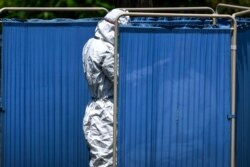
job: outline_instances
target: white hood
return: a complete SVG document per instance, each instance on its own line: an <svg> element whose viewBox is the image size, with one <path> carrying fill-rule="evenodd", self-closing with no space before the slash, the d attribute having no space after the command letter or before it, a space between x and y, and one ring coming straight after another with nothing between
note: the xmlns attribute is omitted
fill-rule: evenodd
<svg viewBox="0 0 250 167"><path fill-rule="evenodd" d="M114 9L108 13L104 18L103 20L99 22L96 28L95 32L95 36L104 40L105 41L109 42L110 44L114 45L114 25L116 17L123 13L128 13L128 11L121 9ZM124 16L119 18L118 23L123 25L128 23L129 19L129 16Z"/></svg>

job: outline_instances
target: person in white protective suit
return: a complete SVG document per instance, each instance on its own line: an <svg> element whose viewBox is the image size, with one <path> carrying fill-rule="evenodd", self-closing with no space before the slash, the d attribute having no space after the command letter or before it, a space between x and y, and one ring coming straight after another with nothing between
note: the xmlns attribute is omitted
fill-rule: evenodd
<svg viewBox="0 0 250 167"><path fill-rule="evenodd" d="M114 27L115 17L127 11L120 9L114 9L106 15L98 24L95 31L95 36L87 41L83 48L82 56L84 72L91 90L92 96L92 101L87 105L85 113L83 120L83 126L84 134L90 149L90 167L111 167L113 164L113 92L114 70ZM119 24L127 24L130 17L126 16L119 19Z"/></svg>

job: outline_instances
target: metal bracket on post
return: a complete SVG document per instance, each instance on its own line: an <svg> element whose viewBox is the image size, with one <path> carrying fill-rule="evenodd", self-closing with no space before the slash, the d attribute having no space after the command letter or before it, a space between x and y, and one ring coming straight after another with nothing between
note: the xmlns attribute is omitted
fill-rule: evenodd
<svg viewBox="0 0 250 167"><path fill-rule="evenodd" d="M236 118L236 115L228 114L227 117L228 120L231 120Z"/></svg>
<svg viewBox="0 0 250 167"><path fill-rule="evenodd" d="M231 45L231 50L237 50L237 45Z"/></svg>

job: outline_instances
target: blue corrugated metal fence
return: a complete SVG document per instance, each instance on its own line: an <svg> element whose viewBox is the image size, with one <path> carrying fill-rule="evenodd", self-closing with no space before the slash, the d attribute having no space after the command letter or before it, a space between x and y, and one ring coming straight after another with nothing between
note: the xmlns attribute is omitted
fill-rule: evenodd
<svg viewBox="0 0 250 167"><path fill-rule="evenodd" d="M193 27L180 28L176 28L177 26L167 28L135 26L120 27L119 50L119 60L120 64L119 69L118 137L118 166L121 167L184 167L228 167L230 162L230 121L226 118L230 111L230 70L231 66L230 49L230 40L231 34L229 28L211 27L200 27L191 25Z"/></svg>
<svg viewBox="0 0 250 167"><path fill-rule="evenodd" d="M9 21L8 20L3 23L3 102L5 111L4 116L4 167L78 167L88 166L88 153L84 139L82 129L82 119L86 105L89 100L89 95L88 88L83 73L81 59L81 53L82 47L89 37L93 36L97 20L54 20L50 21L32 20L27 22Z"/></svg>
<svg viewBox="0 0 250 167"><path fill-rule="evenodd" d="M211 26L209 20L193 19L184 20L159 18L146 20L137 18L133 20L133 25L120 27L119 50L120 57L119 76L118 131L118 167L163 167L167 166L172 167L230 167L230 121L226 118L230 114L231 98L230 90L231 72L230 45L231 31L227 23L223 25ZM24 22L4 20L3 27L3 103L5 111L4 116L4 167L55 167L88 166L88 152L84 141L82 129L82 119L86 105L89 100L89 94L86 82L83 75L81 60L81 51L84 44L94 33L97 20L54 20L50 21L32 20ZM237 117L237 167L248 167L250 163L248 156L250 148L249 135L249 89L249 58L250 52L249 27L243 19L242 29L238 32L237 72Z"/></svg>
<svg viewBox="0 0 250 167"><path fill-rule="evenodd" d="M237 84L236 91L237 95L236 102L236 130L237 134L236 139L237 143L236 156L237 167L250 167L250 157L249 159L250 151L250 96L250 87L249 89L250 83L250 20L240 20L238 23L239 25L237 45Z"/></svg>

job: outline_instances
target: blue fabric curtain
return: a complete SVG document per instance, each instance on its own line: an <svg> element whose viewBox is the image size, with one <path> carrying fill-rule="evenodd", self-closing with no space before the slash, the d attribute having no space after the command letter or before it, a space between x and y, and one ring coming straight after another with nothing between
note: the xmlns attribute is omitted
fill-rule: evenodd
<svg viewBox="0 0 250 167"><path fill-rule="evenodd" d="M244 19L238 21L239 26L237 42L237 85L236 92L237 96L236 101L236 126L237 138L236 136L237 146L236 157L237 167L244 167L250 165L250 161L249 157L250 153L250 125L249 121L250 119L250 105L249 101L250 97L250 91L249 87L250 83L250 21Z"/></svg>
<svg viewBox="0 0 250 167"><path fill-rule="evenodd" d="M82 47L89 37L93 36L97 20L53 20L49 21L39 20L30 20L26 22L22 22L6 20L3 24L3 101L5 111L4 116L4 167L79 167L88 166L88 152L82 129L82 120L87 102L89 101L89 94L82 67L81 58Z"/></svg>
<svg viewBox="0 0 250 167"><path fill-rule="evenodd" d="M230 121L226 118L230 111L230 64L230 29L225 26L224 28L216 27L205 28L195 27L169 28L133 26L120 27L119 50L119 73L118 118L118 167L184 167L225 167L230 165Z"/></svg>

